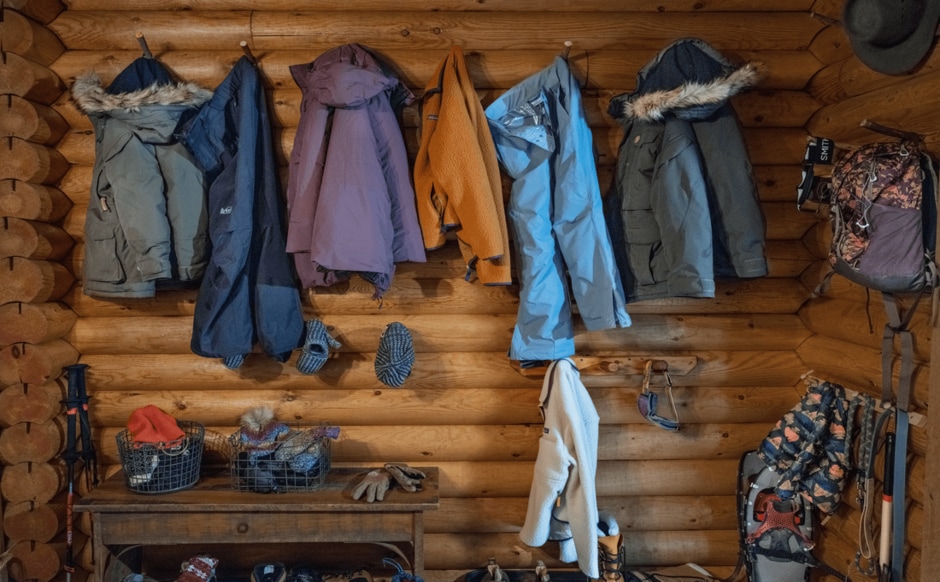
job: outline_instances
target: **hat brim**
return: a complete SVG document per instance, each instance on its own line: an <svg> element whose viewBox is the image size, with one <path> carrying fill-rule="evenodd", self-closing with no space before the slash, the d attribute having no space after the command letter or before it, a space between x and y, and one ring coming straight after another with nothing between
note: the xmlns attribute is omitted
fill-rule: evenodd
<svg viewBox="0 0 940 582"><path fill-rule="evenodd" d="M906 40L892 46L884 46L862 41L853 37L847 29L846 32L856 56L863 64L876 71L884 74L893 75L903 74L914 70L928 54L935 38L935 34L940 16L940 1L931 0L926 3L926 11L916 29Z"/></svg>

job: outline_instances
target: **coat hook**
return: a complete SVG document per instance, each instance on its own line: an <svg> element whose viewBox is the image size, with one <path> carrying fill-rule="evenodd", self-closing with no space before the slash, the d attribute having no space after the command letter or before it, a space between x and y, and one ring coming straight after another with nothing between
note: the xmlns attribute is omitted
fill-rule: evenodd
<svg viewBox="0 0 940 582"><path fill-rule="evenodd" d="M248 42L243 40L239 43L245 55L248 59L253 65L257 65L257 60L248 46Z"/></svg>
<svg viewBox="0 0 940 582"><path fill-rule="evenodd" d="M562 56L563 59L567 60L569 56L570 51L573 44L571 40L568 40L564 41L564 50Z"/></svg>
<svg viewBox="0 0 940 582"><path fill-rule="evenodd" d="M152 59L153 57L152 53L149 48L146 40L142 32L137 32L135 36L145 58Z"/></svg>

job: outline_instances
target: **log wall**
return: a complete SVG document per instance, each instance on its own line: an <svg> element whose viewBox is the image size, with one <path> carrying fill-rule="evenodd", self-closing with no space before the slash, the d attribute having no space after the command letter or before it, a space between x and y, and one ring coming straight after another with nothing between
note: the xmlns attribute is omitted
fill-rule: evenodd
<svg viewBox="0 0 940 582"><path fill-rule="evenodd" d="M55 186L68 169L68 162L55 146L69 130L69 124L51 106L67 88L49 66L65 52L65 47L47 26L64 8L59 2L3 2L0 30L2 53L0 60L0 131L4 137L0 157L0 271L0 462L0 517L2 521L2 580L65 580L66 514L65 474L60 456L64 446L65 418L61 401L65 395L62 368L77 361L80 353L63 338L79 316L62 300L76 280L66 263L75 242L60 222L74 204ZM87 529L72 534L73 551L80 555L87 537ZM75 580L85 580L92 564L73 573Z"/></svg>
<svg viewBox="0 0 940 582"><path fill-rule="evenodd" d="M370 467L393 459L441 468L441 510L426 516L426 581L447 582L494 556L503 567L532 567L538 559L559 568L556 545L530 549L519 541L540 431L537 401L542 379L518 373L505 358L518 304L518 287L491 288L464 281L464 266L453 244L429 253L427 264L401 264L381 307L361 281L303 294L305 316L323 319L344 346L316 376L300 375L292 359L282 365L256 353L237 372L188 351L195 291L165 291L148 300L105 301L82 294L83 225L94 159L92 126L61 89L92 68L107 82L141 53L135 34L143 33L151 50L181 78L214 89L241 55L241 40L258 56L274 124L282 187L299 112L300 95L287 66L311 61L336 44L359 42L378 51L417 95L453 43L462 45L483 105L546 65L571 41L570 61L583 86L585 108L594 136L602 192L612 179L621 130L605 111L610 97L634 88L636 71L668 43L681 36L700 36L733 59L762 61L769 72L759 88L735 98L757 178L767 225L770 276L757 280L720 282L716 299L647 301L627 307L635 323L628 330L576 332L586 383L601 416L598 483L599 505L613 512L626 536L626 563L638 567L692 561L726 575L738 559L734 493L740 453L756 446L778 418L799 400L806 371L876 394L880 373L879 341L867 333L863 291L837 282L827 298L808 301L827 248L825 216L798 212L792 199L808 134L859 143L875 136L857 128L861 117L925 134L935 153L939 134L927 121L936 109L937 55L918 74L896 78L877 75L860 66L838 24L838 0L757 0L671 1L662 6L638 0L443 0L271 2L244 0L71 0L63 12L51 2L24 2L5 11L4 28L35 22L21 56L5 46L3 66L22 73L0 76L9 111L1 123L11 155L3 155L0 200L10 274L0 280L0 376L22 342L60 363L86 362L96 441L110 471L119 464L114 437L135 408L153 403L180 419L202 421L213 434L228 435L245 409L263 403L273 405L281 418L302 422L328 421L343 427L332 453L336 464ZM643 361L663 357L672 364L682 430L672 435L647 424L635 410ZM403 388L389 389L376 380L372 366L381 330L395 320L412 329L418 360ZM918 428L912 438L908 580L919 580L922 558L927 438ZM819 548L828 561L846 570L854 558L858 511L849 503L823 531ZM915 320L919 366L914 401L923 412L929 399L926 306ZM13 473L5 470L2 493L11 512L10 490L43 481L42 471ZM411 107L402 117L411 156L417 151L419 114ZM246 572L236 554L221 555L223 571ZM13 381L3 396L16 400L28 389ZM902 110L894 106L900 94L917 96ZM7 332L8 321L44 322L16 325L23 337ZM0 418L4 433L25 420ZM590 365L599 361L619 362L616 371ZM34 390L48 395L51 382L42 380Z"/></svg>

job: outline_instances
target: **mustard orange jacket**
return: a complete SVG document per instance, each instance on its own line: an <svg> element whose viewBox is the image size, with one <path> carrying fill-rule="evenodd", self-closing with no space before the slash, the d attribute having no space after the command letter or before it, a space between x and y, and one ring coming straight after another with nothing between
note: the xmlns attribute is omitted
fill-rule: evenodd
<svg viewBox="0 0 940 582"><path fill-rule="evenodd" d="M466 68L462 48L453 46L426 87L422 102L421 141L414 168L414 177L418 215L426 250L435 249L445 244L448 231L454 231L469 271L475 270L480 280L487 285L511 284L509 242L499 169L495 148L484 111Z"/></svg>

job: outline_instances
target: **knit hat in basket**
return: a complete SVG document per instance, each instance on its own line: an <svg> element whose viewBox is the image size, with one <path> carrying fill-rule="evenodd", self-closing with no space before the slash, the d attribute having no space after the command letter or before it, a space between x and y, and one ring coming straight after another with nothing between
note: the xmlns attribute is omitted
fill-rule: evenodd
<svg viewBox="0 0 940 582"><path fill-rule="evenodd" d="M177 443L185 438L185 433L178 425L174 418L154 405L147 405L133 411L129 418L127 427L133 441L139 443Z"/></svg>

